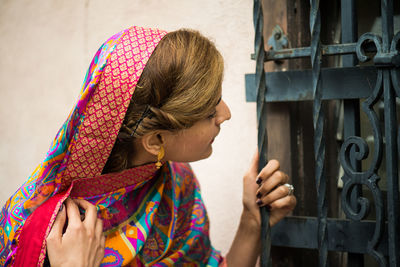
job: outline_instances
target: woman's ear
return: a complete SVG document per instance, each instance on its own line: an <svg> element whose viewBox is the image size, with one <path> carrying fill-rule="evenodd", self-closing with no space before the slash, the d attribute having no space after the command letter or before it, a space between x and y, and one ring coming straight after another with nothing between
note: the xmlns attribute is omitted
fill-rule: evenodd
<svg viewBox="0 0 400 267"><path fill-rule="evenodd" d="M149 153L155 156L157 156L159 152L162 145L164 145L164 143L162 135L160 132L155 132L146 135L141 138L141 142L144 149Z"/></svg>

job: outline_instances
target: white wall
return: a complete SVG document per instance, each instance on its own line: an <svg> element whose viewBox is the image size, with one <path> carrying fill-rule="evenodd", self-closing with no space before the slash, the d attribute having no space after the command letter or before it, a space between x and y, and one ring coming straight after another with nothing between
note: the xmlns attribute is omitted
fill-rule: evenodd
<svg viewBox="0 0 400 267"><path fill-rule="evenodd" d="M51 141L74 104L87 68L93 55L103 41L113 34L132 25L158 27L167 30L172 30L184 27L197 29L214 41L225 58L226 66L223 88L223 97L231 108L232 119L224 124L220 134L214 143L214 152L211 158L192 164L201 183L203 196L208 210L211 223L211 237L214 246L226 253L233 238L241 211L242 177L256 148L256 130L255 103L245 103L244 73L254 72L255 64L250 58L253 48L252 0L193 0L189 1L169 0L119 0L111 1L99 0L93 1L63 0L0 0L0 206L24 182L36 166L43 159Z"/></svg>

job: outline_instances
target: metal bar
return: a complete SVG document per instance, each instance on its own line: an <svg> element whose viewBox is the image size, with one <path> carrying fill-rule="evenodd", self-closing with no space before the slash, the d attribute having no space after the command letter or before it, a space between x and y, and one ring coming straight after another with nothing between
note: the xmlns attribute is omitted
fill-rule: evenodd
<svg viewBox="0 0 400 267"><path fill-rule="evenodd" d="M356 43L342 43L344 44L326 45L322 45L322 55L326 56L331 55L340 55L355 54ZM352 40L355 41L357 40Z"/></svg>
<svg viewBox="0 0 400 267"><path fill-rule="evenodd" d="M266 102L314 100L314 149L316 165L316 177L318 217L302 223L298 221L294 224L284 224L291 218L283 220L284 230L280 231L279 223L273 230L272 240L274 245L290 246L295 240L295 247L302 247L301 243L311 242L308 248L319 248L319 266L327 266L327 250L349 251L348 266L363 266L362 253L368 253L376 259L380 266L387 266L385 255L389 257L390 266L400 266L400 237L398 164L400 144L400 128L397 124L395 100L400 91L397 79L395 66L400 66L398 52L390 48L393 32L393 0L381 0L382 26L382 49L378 37L363 44L363 52L374 51L379 53L373 59L379 71L354 67L322 70L320 63L323 55L343 55L343 66L355 66L355 58L357 31L354 0L342 0L342 26L342 45L322 45L319 39L321 26L319 6L319 0L311 0L310 22L311 38L311 46L307 47L264 52L262 13L260 0L254 0L254 23L256 31L255 42L255 53L252 57L257 60L255 75L246 75L246 94L248 102L257 99L257 118L259 123L258 138L261 168L267 159ZM346 174L345 186L355 185L356 190L347 189L346 199L342 201L343 206L347 205L345 212L352 220L332 220L327 218L326 195L326 181L324 173L324 161L325 149L323 132L324 124L324 116L322 110L322 99L345 99L345 137L348 141L347 158L341 155L342 165L348 164ZM377 117L373 107L381 97L383 90L385 111L386 166L388 185L387 207L388 215L387 232L383 233L384 229L384 211L381 193L377 182L380 178L377 174L382 156L382 138ZM359 121L359 98L368 98L362 105L372 125L374 133L374 147L371 165L367 171L361 171L361 154L365 154L365 141L353 136L360 136ZM264 74L263 61L299 58L312 57L312 71L294 71L270 73ZM268 219L268 213L262 209L262 266L269 264L270 242ZM367 199L361 199L360 183L365 185L372 191L375 202L376 222L362 221L367 213L365 208L368 204ZM366 233L374 233L372 238Z"/></svg>
<svg viewBox="0 0 400 267"><path fill-rule="evenodd" d="M319 264L320 267L327 266L328 247L327 224L326 183L326 178L324 174L325 150L325 142L323 133L324 125L324 114L322 108L322 97L321 74L321 64L322 56L320 40L321 20L319 5L319 0L311 0L310 19L311 47L312 80L312 85L314 98L313 109L314 135L314 153L316 166L315 170L315 174L317 194L318 229Z"/></svg>
<svg viewBox="0 0 400 267"><path fill-rule="evenodd" d="M375 67L350 67L346 68L326 68L321 70L321 83L323 84L322 95L322 100L343 99L354 99L367 98L373 92L373 86L376 82L377 78L377 71ZM267 102L296 101L308 101L313 100L312 81L312 70L305 70L302 71L267 72L265 75L265 85L267 89L263 100ZM255 83L255 74L245 74L246 94L246 101L251 102L255 102L257 98L257 91Z"/></svg>
<svg viewBox="0 0 400 267"><path fill-rule="evenodd" d="M263 168L267 161L267 144L268 144L266 128L266 107L264 99L265 91L265 74L264 67L265 55L263 35L263 15L262 6L260 0L254 0L253 13L253 18L255 30L255 45L256 67L256 77L255 81L257 90L257 108L258 130L258 140L259 162L259 167L258 165L259 172ZM261 216L261 267L267 267L272 265L270 255L271 241L269 221L269 213L265 207L260 208Z"/></svg>
<svg viewBox="0 0 400 267"><path fill-rule="evenodd" d="M292 59L306 57L311 57L311 47L303 47L301 48L292 48L277 50L270 50L266 51L265 61L271 61L287 59ZM325 56L339 55L356 54L356 49L357 43L341 43L343 44L325 45L321 45L322 55ZM365 44L365 51L373 53L377 52L376 47L371 44ZM255 56L256 55L252 54L251 59L255 60Z"/></svg>
<svg viewBox="0 0 400 267"><path fill-rule="evenodd" d="M394 31L393 16L393 0L382 0L381 3L382 28L382 47L383 53L389 53Z"/></svg>
<svg viewBox="0 0 400 267"><path fill-rule="evenodd" d="M311 51L310 47L304 47L302 48L292 48L277 50L270 50L266 52L266 56L265 60L268 61L276 60L291 59L306 57L310 57Z"/></svg>
<svg viewBox="0 0 400 267"><path fill-rule="evenodd" d="M399 210L399 193L398 170L398 161L397 140L397 130L396 107L394 90L391 83L390 70L386 69L383 70L384 100L385 112L384 110L385 124L386 150L386 172L388 191L387 198L389 245L389 264L391 267L400 266L400 257L398 253L400 249ZM391 43L393 37L394 28L393 21L393 0L382 0L381 3L382 29L382 53L390 53Z"/></svg>
<svg viewBox="0 0 400 267"><path fill-rule="evenodd" d="M385 112L384 110L385 124L386 150L386 161L387 193L388 224L389 230L389 266L400 266L399 251L400 247L399 236L399 197L398 166L397 133L396 105L394 93L391 84L389 70L384 70L384 100Z"/></svg>
<svg viewBox="0 0 400 267"><path fill-rule="evenodd" d="M375 221L370 220L356 221L345 219L327 218L327 227L328 235L335 238L330 238L328 241L328 251L337 251L364 254L368 253L368 247L367 245L370 240L375 228ZM277 246L312 249L318 249L317 234L318 221L316 217L292 216L284 219L274 226L271 231L272 245ZM388 247L387 238L384 238L377 248L383 255L388 256ZM384 236L387 237L387 232L384 232Z"/></svg>
<svg viewBox="0 0 400 267"><path fill-rule="evenodd" d="M277 60L290 59L306 57L311 57L311 47L304 47L302 48L293 48L277 50L270 50L266 52L267 55L265 59L266 61ZM322 56L335 55L356 54L356 43L347 43L345 44L325 45L321 45Z"/></svg>
<svg viewBox="0 0 400 267"><path fill-rule="evenodd" d="M342 36L342 43L356 42L358 36L357 25L357 20L355 4L355 0L341 0L341 14ZM360 136L360 99L343 99L344 111L344 140L351 136ZM349 252L347 266L352 267L359 267L364 266L364 258L363 254L353 253ZM357 211L361 208L358 202L358 197L361 196L362 190L361 185L356 185L352 191L351 200L353 210ZM361 171L361 162L357 160L355 147L351 147L351 154L350 163L355 171ZM344 55L342 58L342 67L351 67L357 64L356 56L354 55Z"/></svg>

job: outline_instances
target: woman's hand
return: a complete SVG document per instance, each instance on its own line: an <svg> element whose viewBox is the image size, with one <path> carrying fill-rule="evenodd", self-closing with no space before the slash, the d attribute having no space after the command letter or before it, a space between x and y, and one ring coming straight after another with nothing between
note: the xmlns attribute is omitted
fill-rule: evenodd
<svg viewBox="0 0 400 267"><path fill-rule="evenodd" d="M103 225L101 220L97 218L97 211L95 206L84 200L75 200L67 199L65 204L62 209L58 214L51 230L47 238L47 252L51 266L72 266L74 267L99 266L104 256L105 237L102 232L103 230ZM84 218L82 221L78 206L85 210ZM68 223L64 234L63 231L68 215Z"/></svg>
<svg viewBox="0 0 400 267"><path fill-rule="evenodd" d="M261 223L260 207L269 205L270 213L270 220L269 222L271 226L275 224L293 210L296 204L296 199L289 191L288 187L284 185L289 179L287 175L279 170L279 162L275 160L269 161L259 174L258 171L258 154L255 154L250 167L243 179L244 184L243 201L244 208L238 230L235 236L234 240L226 258L228 266L233 267L238 266L242 267L247 266L255 266L258 257L261 249L260 235Z"/></svg>
<svg viewBox="0 0 400 267"><path fill-rule="evenodd" d="M256 227L261 227L261 217L259 207L266 206L270 211L270 225L272 226L282 219L293 210L296 204L296 198L291 193L289 196L289 188L283 185L289 181L289 177L283 172L279 170L279 162L275 160L270 160L266 166L258 174L258 153L256 153L253 158L252 162L249 169L245 175L243 180L244 186L243 199L244 211L242 217L242 224L244 219L244 221Z"/></svg>

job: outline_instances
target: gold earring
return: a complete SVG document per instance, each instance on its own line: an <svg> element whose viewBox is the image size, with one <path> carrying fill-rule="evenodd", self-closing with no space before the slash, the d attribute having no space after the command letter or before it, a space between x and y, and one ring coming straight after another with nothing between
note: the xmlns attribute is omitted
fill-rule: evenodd
<svg viewBox="0 0 400 267"><path fill-rule="evenodd" d="M162 165L161 161L164 156L165 152L163 146L161 145L160 149L157 156L157 162L155 164L156 168L159 169L160 169L160 168Z"/></svg>

